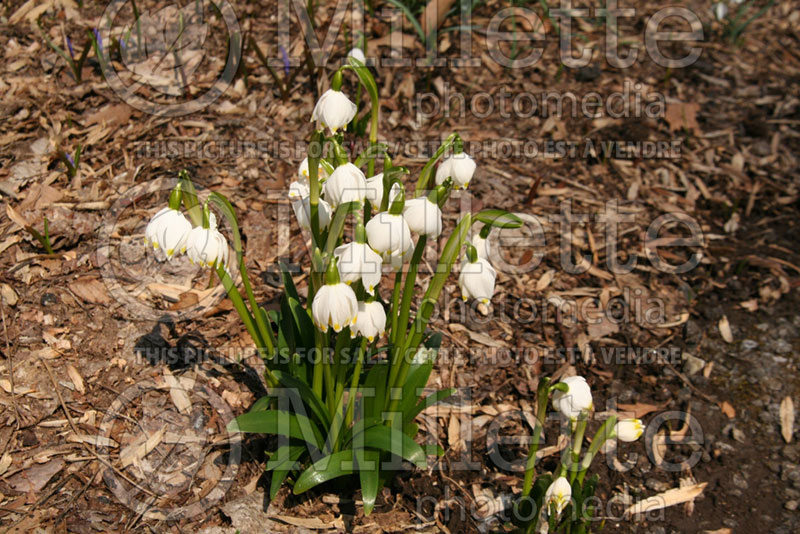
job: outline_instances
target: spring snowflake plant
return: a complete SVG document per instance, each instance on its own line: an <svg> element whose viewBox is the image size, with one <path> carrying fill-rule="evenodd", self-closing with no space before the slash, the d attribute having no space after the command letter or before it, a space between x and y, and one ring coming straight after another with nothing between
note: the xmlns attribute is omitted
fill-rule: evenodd
<svg viewBox="0 0 800 534"><path fill-rule="evenodd" d="M441 336L430 332L428 324L437 301L456 261L462 260L460 283L463 297L488 301L494 292L495 272L485 257L467 239L474 224L480 221L483 240L492 228L519 228L521 219L500 209L463 214L442 248L440 258L415 313L411 313L418 270L429 239L435 243L442 232L442 208L454 188L466 188L475 170L475 162L463 151L460 136L452 133L424 166L416 182L414 197L407 200L403 179L410 171L394 164L377 141L378 91L371 73L357 57L351 57L332 77L331 88L320 97L311 118L319 124L308 147L308 154L288 192L300 227L311 234L307 297L303 298L287 268L281 266L284 288L279 311L265 311L256 300L246 270L236 216L227 198L213 191L201 207L188 175L183 172L166 208L160 211L146 228L146 241L169 258L185 252L194 263L215 270L264 360L269 394L231 424L230 430L279 436L277 448L270 455L265 469L272 472L270 493L273 498L288 478L296 495L339 477L359 477L365 513L370 514L380 489L405 460L423 468L428 454L442 454L437 446L421 446L414 441L419 429L414 419L421 411L454 393L449 389L421 396L435 363ZM350 162L343 147L343 130L356 123L357 107L342 91L342 77L354 72L371 100L369 143L365 152ZM209 208L213 205L226 217L231 229L233 254L228 258L228 247ZM384 270L395 273L393 291L382 294L380 283ZM241 278L242 292L234 282L236 268ZM191 224L181 212L182 204L192 220ZM375 168L380 157L383 163L380 174Z"/></svg>
<svg viewBox="0 0 800 534"><path fill-rule="evenodd" d="M514 517L522 532L586 534L595 520L594 495L599 478L596 474L586 479L586 475L596 455L603 450L615 446L616 441L634 442L643 434L645 427L639 419L623 419L618 421L614 414L605 420L592 439L590 444L584 452L584 438L588 420L593 408L592 392L584 377L572 376L554 384L546 377L540 380L537 390L537 409L533 436L527 460L521 497L515 504ZM536 456L543 431L545 414L549 403L568 424L570 441L555 472L540 474L537 478L535 473Z"/></svg>

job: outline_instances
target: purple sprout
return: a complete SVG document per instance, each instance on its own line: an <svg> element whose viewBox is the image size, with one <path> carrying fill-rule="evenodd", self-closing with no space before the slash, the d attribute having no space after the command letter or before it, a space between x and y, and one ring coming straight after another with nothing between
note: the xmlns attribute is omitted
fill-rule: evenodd
<svg viewBox="0 0 800 534"><path fill-rule="evenodd" d="M72 168L76 167L75 166L75 162L74 159L70 154L65 152L65 155L68 160L69 161Z"/></svg>
<svg viewBox="0 0 800 534"><path fill-rule="evenodd" d="M71 40L67 35L66 38L66 42L69 53L71 58L74 59L74 52L73 45Z"/></svg>
<svg viewBox="0 0 800 534"><path fill-rule="evenodd" d="M124 51L126 50L127 46L126 42L122 36L119 39L119 45L121 50Z"/></svg>
<svg viewBox="0 0 800 534"><path fill-rule="evenodd" d="M102 39L102 38L97 28L96 27L93 31L96 43L97 43L98 50L102 51L103 46Z"/></svg>
<svg viewBox="0 0 800 534"><path fill-rule="evenodd" d="M287 52L283 46L279 44L279 49L281 53L283 62L285 75L288 76L290 71L290 64Z"/></svg>

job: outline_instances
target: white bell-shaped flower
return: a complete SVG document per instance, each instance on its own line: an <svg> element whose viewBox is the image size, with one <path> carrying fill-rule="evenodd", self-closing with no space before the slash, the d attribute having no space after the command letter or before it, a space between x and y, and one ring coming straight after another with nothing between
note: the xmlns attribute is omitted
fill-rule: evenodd
<svg viewBox="0 0 800 534"><path fill-rule="evenodd" d="M437 185L441 185L450 176L453 180L453 185L455 189L467 188L476 170L476 164L472 158L467 154L462 152L448 157L440 164L436 172L435 179Z"/></svg>
<svg viewBox="0 0 800 534"><path fill-rule="evenodd" d="M638 440L646 429L641 420L637 419L623 419L616 423L614 432L619 440L625 442L632 442Z"/></svg>
<svg viewBox="0 0 800 534"><path fill-rule="evenodd" d="M298 200L309 196L309 189L308 182L304 183L300 181L295 181L290 184L288 195L289 199L294 200Z"/></svg>
<svg viewBox="0 0 800 534"><path fill-rule="evenodd" d="M159 211L150 221L145 230L145 242L154 248L163 250L168 260L171 259L176 252L184 253L189 235L192 229L192 225L180 211L168 207Z"/></svg>
<svg viewBox="0 0 800 534"><path fill-rule="evenodd" d="M401 269L405 263L409 262L413 255L415 245L412 239L408 244L407 248L403 251L397 251L390 253L384 253L382 256L384 263L390 264L393 270L397 271Z"/></svg>
<svg viewBox="0 0 800 534"><path fill-rule="evenodd" d="M366 59L364 51L358 47L354 47L347 54L348 58L352 57L356 59L362 63L366 63Z"/></svg>
<svg viewBox="0 0 800 534"><path fill-rule="evenodd" d="M571 376L560 381L568 386L567 392L557 390L553 393L552 402L554 408L571 421L577 419L581 413L590 411L593 407L593 401L591 391L584 377L580 376Z"/></svg>
<svg viewBox="0 0 800 534"><path fill-rule="evenodd" d="M301 199L293 201L292 206L299 225L303 230L310 230L311 226L310 221L310 197L307 196ZM318 206L319 222L320 228L327 228L331 221L331 207L324 199L319 199Z"/></svg>
<svg viewBox="0 0 800 534"><path fill-rule="evenodd" d="M370 201L373 206L380 208L380 204L382 201L384 191L383 184L383 173L380 173L366 180L366 193L365 198Z"/></svg>
<svg viewBox="0 0 800 534"><path fill-rule="evenodd" d="M186 252L191 262L205 268L209 268L218 265L227 266L229 255L229 250L227 242L224 236L217 230L215 222L212 220L209 228L197 227L193 228L188 237L186 247Z"/></svg>
<svg viewBox="0 0 800 534"><path fill-rule="evenodd" d="M458 280L464 301L470 298L478 300L484 304L488 304L494 293L496 277L496 271L486 258L478 257L475 262L466 261L462 263L460 275Z"/></svg>
<svg viewBox="0 0 800 534"><path fill-rule="evenodd" d="M366 225L367 240L372 248L379 253L384 254L391 254L395 252L405 252L411 243L411 237L410 230L406 221L402 215L395 215L388 212L382 212L375 215Z"/></svg>
<svg viewBox="0 0 800 534"><path fill-rule="evenodd" d="M419 197L405 202L403 215L411 231L434 238L440 236L442 229L442 213L437 203L433 202L428 197Z"/></svg>
<svg viewBox="0 0 800 534"><path fill-rule="evenodd" d="M308 158L306 157L301 163L298 168L298 181L303 184L307 185L309 180L309 169ZM318 180L321 182L325 180L328 176L326 169L320 164L318 168Z"/></svg>
<svg viewBox="0 0 800 534"><path fill-rule="evenodd" d="M351 284L361 280L366 291L373 296L376 287L380 284L382 269L382 260L381 256L364 243L350 242L337 247L334 251L341 279L345 283Z"/></svg>
<svg viewBox="0 0 800 534"><path fill-rule="evenodd" d="M324 127L328 128L334 133L340 128L344 127L351 122L357 111L357 107L343 92L332 89L328 89L318 100L312 113L312 121L316 120Z"/></svg>
<svg viewBox="0 0 800 534"><path fill-rule="evenodd" d="M552 505L555 505L556 516L560 514L569 503L572 497L571 486L568 480L562 476L553 481L546 491L544 497L544 502L545 510L549 513Z"/></svg>
<svg viewBox="0 0 800 534"><path fill-rule="evenodd" d="M363 172L353 164L349 162L336 168L323 185L323 189L326 201L334 208L341 204L354 201L363 202L367 192L367 187L366 178Z"/></svg>
<svg viewBox="0 0 800 534"><path fill-rule="evenodd" d="M481 237L479 233L475 233L471 240L472 245L474 246L479 257L486 258L491 258L490 252L489 239L485 239Z"/></svg>
<svg viewBox="0 0 800 534"><path fill-rule="evenodd" d="M355 293L352 288L343 282L332 284L324 284L317 292L312 303L312 314L313 322L320 331L325 332L331 327L338 333L344 328L355 324L358 311L358 304Z"/></svg>
<svg viewBox="0 0 800 534"><path fill-rule="evenodd" d="M386 327L386 314L383 306L378 302L375 301L371 302L358 302L358 311L355 324L351 331L351 337L355 337L359 335L366 337L369 342L373 342L375 339L384 335Z"/></svg>
<svg viewBox="0 0 800 534"><path fill-rule="evenodd" d="M728 12L728 8L726 4L722 2L718 2L713 4L711 8L714 15L717 20L721 21L726 18Z"/></svg>

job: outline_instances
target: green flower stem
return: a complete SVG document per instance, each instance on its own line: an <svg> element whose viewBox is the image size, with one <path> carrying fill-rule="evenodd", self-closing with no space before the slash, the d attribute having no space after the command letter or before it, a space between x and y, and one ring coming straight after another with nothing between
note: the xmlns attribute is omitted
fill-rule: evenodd
<svg viewBox="0 0 800 534"><path fill-rule="evenodd" d="M419 238L411 260L409 270L406 276L396 333L395 342L397 346L404 346L408 325L408 320L411 302L414 292L414 288L420 262L426 246L427 236L423 235ZM395 312L396 308L391 310Z"/></svg>
<svg viewBox="0 0 800 534"><path fill-rule="evenodd" d="M275 352L274 344L272 340L273 336L272 330L265 317L261 312L257 302L248 276L243 253L241 251L237 253L243 283L248 299L251 308L255 317L256 327L257 325L263 343L259 348L260 353L265 346L269 352L266 358L264 354L258 354L264 359L272 358Z"/></svg>
<svg viewBox="0 0 800 534"><path fill-rule="evenodd" d="M577 477L579 484L582 484L586 474L594 458L601 447L606 441L614 436L614 431L617 420L616 416L611 415L604 423L596 433L589 448L580 465L580 470Z"/></svg>
<svg viewBox="0 0 800 534"><path fill-rule="evenodd" d="M351 211L356 212L358 203L351 203L340 204L336 209L332 222L328 233L323 257L327 259L331 258L334 250L339 242L343 232L347 216Z"/></svg>
<svg viewBox="0 0 800 534"><path fill-rule="evenodd" d="M391 304L392 316L391 321L390 340L392 345L397 346L397 333L398 317L394 312L399 309L400 295L402 287L402 268L396 272Z"/></svg>
<svg viewBox="0 0 800 534"><path fill-rule="evenodd" d="M538 451L540 438L542 434L549 396L550 377L545 377L540 380L537 390L537 409L533 439L529 451L525 471L522 496L524 498L528 497L532 488L533 482L534 471L536 460L536 455Z"/></svg>
<svg viewBox="0 0 800 534"><path fill-rule="evenodd" d="M345 348L349 349L350 343L350 327L345 327L337 336L336 344L333 357L332 368L332 375L334 378L333 399L334 401L331 407L332 413L340 405L339 398L343 391L344 383L343 371L346 372L347 366L343 364L342 356Z"/></svg>
<svg viewBox="0 0 800 534"><path fill-rule="evenodd" d="M216 271L231 301L238 313L248 332L259 348L263 348L264 344L259 331L254 322L253 317L246 305L241 295L223 265L216 265ZM268 384L272 387L278 386L278 381L267 365L265 371Z"/></svg>
<svg viewBox="0 0 800 534"><path fill-rule="evenodd" d="M310 224L315 248L322 243L319 224L319 198L320 194L319 171L319 166L325 137L323 131L316 131L312 136L308 153L309 181Z"/></svg>
<svg viewBox="0 0 800 534"><path fill-rule="evenodd" d="M363 337L359 348L358 357L352 378L349 390L345 422L345 428L349 428L353 420L354 414L354 407L357 388L359 383L367 346L367 339Z"/></svg>
<svg viewBox="0 0 800 534"><path fill-rule="evenodd" d="M325 334L324 338L322 357L322 366L324 385L326 398L326 402L329 408L329 412L332 412L333 399L335 388L332 370L332 362L328 358L328 354L327 350L330 346L330 340L328 334Z"/></svg>
<svg viewBox="0 0 800 534"><path fill-rule="evenodd" d="M581 411L578 418L572 438L572 446L569 470L570 472L570 484L574 481L578 471L578 465L580 458L580 454L582 447L584 436L588 420L588 411Z"/></svg>
<svg viewBox="0 0 800 534"><path fill-rule="evenodd" d="M447 149L451 147L457 141L460 146L461 139L458 133L451 133L433 155L426 163L420 173L415 189L415 196L419 196L424 191L428 189L428 185L433 174L433 168L435 164L441 157Z"/></svg>
<svg viewBox="0 0 800 534"><path fill-rule="evenodd" d="M422 300L414 322L401 350L399 361L392 362L399 367L394 381L389 384L389 388L404 384L408 374L411 361L406 355L411 351L415 351L422 341L427 326L440 294L464 243L474 220L471 213L467 213L462 218L448 240L440 257L436 272L431 281ZM389 414L388 423L391 425L396 413L401 398L397 397L390 401L388 409ZM391 399L392 395L387 395L387 401Z"/></svg>
<svg viewBox="0 0 800 534"><path fill-rule="evenodd" d="M317 355L318 357L314 364L312 379L312 389L319 399L323 399L323 368L324 364L322 360L323 356L322 349L325 346L324 341L324 334L318 330L315 325L314 329L315 333L315 346L317 350Z"/></svg>
<svg viewBox="0 0 800 534"><path fill-rule="evenodd" d="M379 101L372 101L370 128L369 141L371 147L377 146L377 138L379 118ZM370 177L374 176L375 166L375 158L371 158L368 163L368 176Z"/></svg>

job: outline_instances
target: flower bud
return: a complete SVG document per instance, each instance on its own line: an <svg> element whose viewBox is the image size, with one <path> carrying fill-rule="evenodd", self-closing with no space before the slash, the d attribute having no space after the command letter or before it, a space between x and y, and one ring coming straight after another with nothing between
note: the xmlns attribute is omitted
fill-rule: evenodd
<svg viewBox="0 0 800 534"><path fill-rule="evenodd" d="M625 442L632 442L637 440L643 434L645 427L640 419L623 419L616 423L614 431L619 440Z"/></svg>

